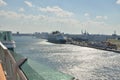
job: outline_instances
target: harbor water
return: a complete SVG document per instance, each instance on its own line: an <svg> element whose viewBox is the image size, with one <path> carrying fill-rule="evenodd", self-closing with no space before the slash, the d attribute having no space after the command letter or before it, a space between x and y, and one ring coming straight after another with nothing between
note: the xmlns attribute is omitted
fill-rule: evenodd
<svg viewBox="0 0 120 80"><path fill-rule="evenodd" d="M35 37L25 36L14 36L14 40L16 41L16 46L15 51L16 53L28 58L28 62L27 62L30 66L36 73L36 75L40 75L39 78L40 79L30 79L33 80L69 80L73 77L74 77L80 80L120 80L120 54L112 52L100 50L91 48L78 46L74 45L64 44L55 44L47 42L46 40L34 38Z"/></svg>

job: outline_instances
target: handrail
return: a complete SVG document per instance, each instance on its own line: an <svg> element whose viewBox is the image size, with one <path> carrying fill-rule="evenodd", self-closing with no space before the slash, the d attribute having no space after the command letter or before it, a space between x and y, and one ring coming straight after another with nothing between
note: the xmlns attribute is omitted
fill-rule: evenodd
<svg viewBox="0 0 120 80"><path fill-rule="evenodd" d="M24 73L21 69L22 68L20 68L23 63L28 59L26 58L22 59L17 62L16 62L14 58L8 49L0 42L0 60L2 60L2 63L4 71L6 72L6 76L7 80L28 80Z"/></svg>

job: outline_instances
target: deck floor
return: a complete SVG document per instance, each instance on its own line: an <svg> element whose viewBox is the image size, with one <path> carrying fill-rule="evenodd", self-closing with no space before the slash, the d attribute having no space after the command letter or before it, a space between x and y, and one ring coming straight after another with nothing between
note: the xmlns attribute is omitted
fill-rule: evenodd
<svg viewBox="0 0 120 80"><path fill-rule="evenodd" d="M0 64L0 80L6 80L6 79L2 66L1 62Z"/></svg>

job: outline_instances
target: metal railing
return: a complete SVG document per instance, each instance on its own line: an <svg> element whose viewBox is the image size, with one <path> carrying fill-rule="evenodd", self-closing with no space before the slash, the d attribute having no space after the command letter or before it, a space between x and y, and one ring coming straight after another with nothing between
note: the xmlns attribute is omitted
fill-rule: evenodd
<svg viewBox="0 0 120 80"><path fill-rule="evenodd" d="M24 73L21 69L22 68L20 68L23 63L24 65L24 63L27 59L26 58L22 59L17 62L16 62L14 58L8 49L0 42L0 59L2 62L3 69L5 73L7 80L28 80Z"/></svg>

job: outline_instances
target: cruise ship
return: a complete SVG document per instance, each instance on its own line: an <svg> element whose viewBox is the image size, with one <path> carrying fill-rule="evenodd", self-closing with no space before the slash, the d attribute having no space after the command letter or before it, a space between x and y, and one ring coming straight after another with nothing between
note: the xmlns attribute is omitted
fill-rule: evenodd
<svg viewBox="0 0 120 80"><path fill-rule="evenodd" d="M36 38L45 39L49 42L53 43L64 44L65 44L67 40L67 36L66 38L63 33L61 33L58 31L54 31L51 33L35 33L34 35Z"/></svg>
<svg viewBox="0 0 120 80"><path fill-rule="evenodd" d="M0 42L4 44L2 45L5 45L8 49L13 50L14 50L15 46L15 42L12 38L12 32L10 31L0 31Z"/></svg>
<svg viewBox="0 0 120 80"><path fill-rule="evenodd" d="M48 39L48 42L56 43L61 44L65 44L67 40L67 39L63 34L63 33L58 32L60 31L54 31L56 32L51 32L53 33L49 34L47 41Z"/></svg>

